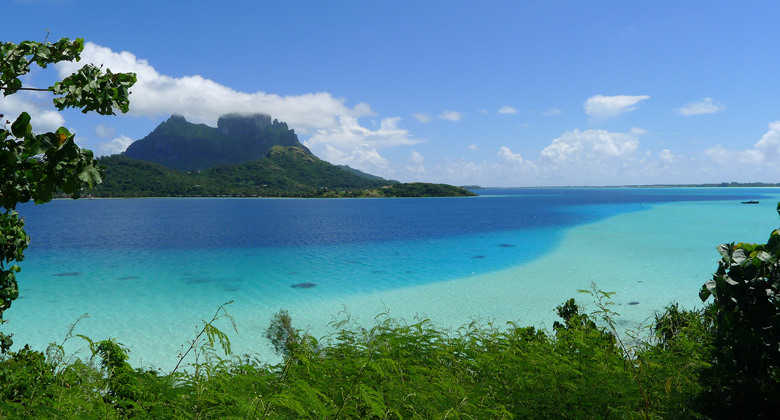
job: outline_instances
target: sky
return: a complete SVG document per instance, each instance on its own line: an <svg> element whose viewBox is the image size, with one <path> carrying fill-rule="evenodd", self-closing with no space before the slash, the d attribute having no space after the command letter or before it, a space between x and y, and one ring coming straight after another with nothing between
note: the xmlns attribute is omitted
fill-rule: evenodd
<svg viewBox="0 0 780 420"><path fill-rule="evenodd" d="M361 1L207 2L40 0L3 0L4 25L0 26L0 42L83 37L87 44L81 61L36 69L23 79L27 86L46 87L87 63L138 73L128 114L113 116L84 115L75 109L56 113L47 94L20 93L0 99L0 111L10 120L24 110L33 116L33 130L42 132L64 126L76 132L77 143L101 156L120 152L174 114L182 114L188 121L215 126L219 116L231 112L264 113L288 124L316 156L335 164L344 164L388 179L497 187L673 184L736 182L780 182L780 3L768 1L404 1Z"/></svg>

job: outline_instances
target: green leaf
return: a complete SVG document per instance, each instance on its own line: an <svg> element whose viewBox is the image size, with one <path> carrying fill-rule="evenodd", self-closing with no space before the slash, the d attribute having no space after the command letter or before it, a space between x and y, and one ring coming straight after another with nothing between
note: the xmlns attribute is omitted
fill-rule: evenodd
<svg viewBox="0 0 780 420"><path fill-rule="evenodd" d="M372 414L378 417L383 417L386 409L382 395L376 390L364 384L360 384L359 389L364 402L371 408Z"/></svg>
<svg viewBox="0 0 780 420"><path fill-rule="evenodd" d="M55 133L55 134L58 146L59 145L63 144L66 140L73 136L71 134L66 128L63 127L59 127Z"/></svg>
<svg viewBox="0 0 780 420"><path fill-rule="evenodd" d="M716 247L717 251L726 262L729 263L731 262L731 254L733 250L735 244L731 243L729 244L721 244Z"/></svg>
<svg viewBox="0 0 780 420"><path fill-rule="evenodd" d="M735 263L741 266L751 263L750 259L749 252L744 249L737 249L733 251L732 257L734 262Z"/></svg>
<svg viewBox="0 0 780 420"><path fill-rule="evenodd" d="M77 176L83 181L91 188L96 185L100 183L102 179L100 172L93 166L89 166L86 168Z"/></svg>
<svg viewBox="0 0 780 420"><path fill-rule="evenodd" d="M706 301L713 293L716 288L716 281L713 279L706 281L699 292L699 296L702 302Z"/></svg>
<svg viewBox="0 0 780 420"><path fill-rule="evenodd" d="M765 263L769 263L771 264L775 262L775 258L770 254L767 252L763 251L759 251L756 256L757 258Z"/></svg>
<svg viewBox="0 0 780 420"><path fill-rule="evenodd" d="M22 112L12 125L12 133L15 137L19 138L23 138L30 134L32 129L30 122L31 119L29 114L26 112Z"/></svg>

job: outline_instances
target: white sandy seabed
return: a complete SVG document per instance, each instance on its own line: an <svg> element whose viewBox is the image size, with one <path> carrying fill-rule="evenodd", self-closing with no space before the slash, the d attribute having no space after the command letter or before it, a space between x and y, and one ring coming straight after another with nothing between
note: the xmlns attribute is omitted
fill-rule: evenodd
<svg viewBox="0 0 780 420"><path fill-rule="evenodd" d="M611 300L611 309L620 314L617 322L624 328L634 328L640 324L648 325L656 311L660 311L672 301L686 308L702 307L697 291L716 269L719 256L715 246L728 242L766 242L771 231L780 225L775 209L776 200L763 200L759 205L743 205L738 202L683 202L659 204L643 211L620 215L569 230L558 248L543 257L526 264L501 271L444 282L326 301L288 308L296 327L309 327L315 336L329 332L323 326L342 310L363 324L370 325L377 314L389 311L389 315L413 323L416 316L430 319L436 326L455 329L474 320L502 325L511 320L521 326L531 325L552 330L556 306L573 297L585 306L586 311L596 310L592 297L577 292L594 284L601 290L616 293Z"/></svg>

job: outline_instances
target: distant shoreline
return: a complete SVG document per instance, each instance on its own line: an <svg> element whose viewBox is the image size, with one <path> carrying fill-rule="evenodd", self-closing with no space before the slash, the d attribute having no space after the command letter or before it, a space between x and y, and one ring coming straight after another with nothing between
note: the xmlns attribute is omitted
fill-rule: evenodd
<svg viewBox="0 0 780 420"><path fill-rule="evenodd" d="M780 188L780 183L719 183L717 184L661 184L639 185L616 185L594 186L531 186L509 187L497 187L465 186L460 187L471 190L492 189L583 189L631 188Z"/></svg>
<svg viewBox="0 0 780 420"><path fill-rule="evenodd" d="M537 186L503 187L462 186L459 187L470 191L491 190L514 190L547 189L609 189L632 188L638 189L690 188L780 188L780 183L776 184L744 183L746 184L729 183L731 184L668 184L646 185L624 185L602 186ZM462 198L457 196L364 196L360 197L338 196L314 196L310 197L302 196L270 196L222 195L221 196L199 195L155 196L116 196L112 197L84 195L79 198L83 200L100 199L120 199L143 198L208 198L231 199L313 199L339 199L362 198L366 199L385 198ZM59 196L55 199L71 199L67 196Z"/></svg>

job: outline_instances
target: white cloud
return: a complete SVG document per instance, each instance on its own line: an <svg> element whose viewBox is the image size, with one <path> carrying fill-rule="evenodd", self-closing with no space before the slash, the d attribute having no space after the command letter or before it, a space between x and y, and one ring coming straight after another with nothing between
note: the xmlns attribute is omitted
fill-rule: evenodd
<svg viewBox="0 0 780 420"><path fill-rule="evenodd" d="M485 161L447 160L426 164L425 180L431 182L443 182L457 185L512 186L620 185L738 181L743 182L761 181L772 182L780 177L780 120L769 124L767 131L753 146L743 150L731 150L722 146L712 147L701 153L684 156L666 148L657 153L641 148L640 140L646 131L636 128L623 132L613 132L605 130L573 130L565 132L553 140L534 158L523 156L506 146L500 147L494 159ZM416 174L412 171L414 165L398 170L396 179L412 178Z"/></svg>
<svg viewBox="0 0 780 420"><path fill-rule="evenodd" d="M577 141L573 142L565 141L560 138L557 138L553 140L551 144L542 150L541 154L543 158L553 162L564 162L584 149L582 143Z"/></svg>
<svg viewBox="0 0 780 420"><path fill-rule="evenodd" d="M448 183L458 185L474 184L476 182L488 183L487 185L499 185L495 183L489 184L495 180L502 177L498 170L500 165L486 162L478 163L468 161L464 159L454 161L444 161L439 163L429 172L427 177L432 182Z"/></svg>
<svg viewBox="0 0 780 420"><path fill-rule="evenodd" d="M576 129L565 133L560 137L552 141L551 145L542 150L541 154L543 158L556 162L598 160L612 158L624 158L635 154L639 146L638 135L645 134L644 130L634 128L628 133L615 133L602 130L590 130L580 131Z"/></svg>
<svg viewBox="0 0 780 420"><path fill-rule="evenodd" d="M780 121L775 121L769 124L769 129L755 145L753 148L741 151L729 150L719 145L705 150L704 154L718 164L724 167L728 167L732 168L736 165L744 166L748 165L756 169L772 170L780 172Z"/></svg>
<svg viewBox="0 0 780 420"><path fill-rule="evenodd" d="M612 132L604 130L574 130L565 132L553 140L534 158L525 157L506 146L499 147L494 159L482 161L472 161L465 159L440 161L426 164L425 180L429 182L443 182L457 185L512 186L629 185L637 184L702 182L715 168L673 153L668 148L656 153L640 149L640 138L646 134L645 130L636 128L623 132ZM775 130L765 136L762 144L769 148L774 147L780 157L780 121ZM414 178L415 174L411 165L396 173L396 179Z"/></svg>
<svg viewBox="0 0 780 420"><path fill-rule="evenodd" d="M338 126L326 129L320 129L305 142L305 146L315 149L319 146L327 144L339 148L351 148L361 145L367 145L373 148L380 148L416 144L421 141L412 138L407 130L398 128L397 124L401 119L397 117L383 119L378 130L373 131L360 125L357 118L350 116L341 116Z"/></svg>
<svg viewBox="0 0 780 420"><path fill-rule="evenodd" d="M432 117L428 114L422 113L416 113L411 115L417 120L422 123L428 123L432 121Z"/></svg>
<svg viewBox="0 0 780 420"><path fill-rule="evenodd" d="M440 182L458 185L477 184L485 186L516 186L527 185L528 180L536 179L538 171L534 164L528 160L502 159L496 162L474 162L463 159L440 162L426 172L426 178L433 182ZM507 149L512 156L519 157L519 155L512 153Z"/></svg>
<svg viewBox="0 0 780 420"><path fill-rule="evenodd" d="M419 153L413 150L411 154L411 158L410 159L416 164L423 164L424 160L423 156Z"/></svg>
<svg viewBox="0 0 780 420"><path fill-rule="evenodd" d="M40 111L36 109L35 111L36 115L31 115L32 119L31 119L33 127L36 132L45 132L54 131L65 124L65 120L59 112L54 110L46 110Z"/></svg>
<svg viewBox="0 0 780 420"><path fill-rule="evenodd" d="M639 144L638 136L645 132L640 129L633 129L626 133L609 132L605 130L589 130L581 131L577 129L564 133L541 151L540 156L536 164L538 169L537 184L560 185L595 185L607 183L624 184L641 179L646 173L646 165L638 155Z"/></svg>
<svg viewBox="0 0 780 420"><path fill-rule="evenodd" d="M215 126L218 116L231 112L252 113L266 113L279 120L287 122L289 126L304 134L320 129L338 126L340 117L357 117L374 115L368 104L361 103L351 108L346 106L344 99L335 98L328 92L309 93L295 96L282 96L259 91L254 93L239 92L197 75L175 78L161 74L144 59L140 59L128 52L116 52L93 43L86 43L81 62L56 64L60 77L64 77L74 72L86 63L105 66L115 72L136 72L139 81L132 88L130 115L157 116L180 114L186 117L188 121Z"/></svg>
<svg viewBox="0 0 780 420"><path fill-rule="evenodd" d="M133 141L133 140L126 136L123 135L108 142L103 143L98 146L96 150L96 156L104 156L116 154L124 152L127 148Z"/></svg>
<svg viewBox="0 0 780 420"><path fill-rule="evenodd" d="M109 138L115 136L116 131L115 127L109 127L103 124L100 124L95 127L95 131L98 136L99 137L104 139Z"/></svg>
<svg viewBox="0 0 780 420"><path fill-rule="evenodd" d="M0 98L0 114L4 114L3 122L7 120L13 123L22 112L27 112L31 118L31 124L34 132L39 133L54 131L65 124L65 120L61 114L55 110L45 108L51 108L51 99L46 100L44 95L38 93L28 92L19 92L13 95Z"/></svg>
<svg viewBox="0 0 780 420"><path fill-rule="evenodd" d="M687 116L716 113L724 111L727 108L722 103L715 101L711 98L707 97L698 102L692 102L676 110L680 115Z"/></svg>
<svg viewBox="0 0 780 420"><path fill-rule="evenodd" d="M374 174L391 178L396 171L390 162L379 154L378 149L400 146L417 144L421 141L411 137L407 130L401 129L397 125L401 118L387 118L382 120L379 129L371 130L360 125L357 118L349 116L340 117L338 126L326 129L320 129L308 139L304 143L314 154L329 162L336 164L346 164L352 167Z"/></svg>
<svg viewBox="0 0 780 420"><path fill-rule="evenodd" d="M477 150L478 148L476 144L471 144L467 147L471 150Z"/></svg>
<svg viewBox="0 0 780 420"><path fill-rule="evenodd" d="M438 117L441 119L455 122L459 121L463 118L464 114L461 113L456 111L445 111Z"/></svg>
<svg viewBox="0 0 780 420"><path fill-rule="evenodd" d="M765 160L774 164L780 164L780 121L776 121L769 124L769 131L763 135L761 139L755 144L755 149L763 154Z"/></svg>
<svg viewBox="0 0 780 420"><path fill-rule="evenodd" d="M664 164L668 165L677 163L682 160L682 156L676 155L672 153L669 149L664 149L658 153L659 160Z"/></svg>
<svg viewBox="0 0 780 420"><path fill-rule="evenodd" d="M750 166L754 167L754 169L765 165L764 156L761 152L755 149L749 149L741 151L728 150L720 145L704 150L704 154L718 165L722 167L727 167L737 165L741 167Z"/></svg>
<svg viewBox="0 0 780 420"><path fill-rule="evenodd" d="M424 163L424 159L422 155L416 151L412 150L410 158L411 163L406 166L406 170L417 175L422 175L426 173L426 169Z"/></svg>
<svg viewBox="0 0 780 420"><path fill-rule="evenodd" d="M503 106L497 111L500 114L516 114L518 110L510 106L505 106L507 105Z"/></svg>
<svg viewBox="0 0 780 420"><path fill-rule="evenodd" d="M509 148L505 146L501 146L497 154L505 161L515 163L523 163L524 160L520 154L514 154Z"/></svg>
<svg viewBox="0 0 780 420"><path fill-rule="evenodd" d="M550 108L547 110L542 112L541 115L549 117L549 116L553 116L561 114L562 112L560 109L556 108Z"/></svg>
<svg viewBox="0 0 780 420"><path fill-rule="evenodd" d="M390 177L393 173L390 162L380 154L377 150L366 145L359 145L347 151L340 150L330 145L325 145L324 149L318 154L323 159L331 163L339 165L346 165L370 174L386 177Z"/></svg>
<svg viewBox="0 0 780 420"><path fill-rule="evenodd" d="M595 117L608 118L616 116L620 114L634 110L638 107L634 106L642 101L651 98L647 95L633 96L624 95L612 96L608 96L596 95L587 99L583 106L587 115Z"/></svg>

